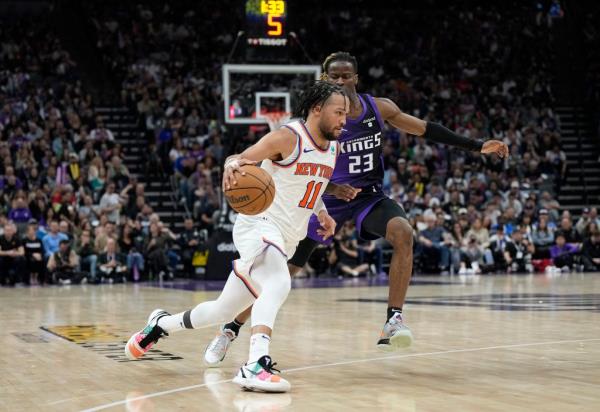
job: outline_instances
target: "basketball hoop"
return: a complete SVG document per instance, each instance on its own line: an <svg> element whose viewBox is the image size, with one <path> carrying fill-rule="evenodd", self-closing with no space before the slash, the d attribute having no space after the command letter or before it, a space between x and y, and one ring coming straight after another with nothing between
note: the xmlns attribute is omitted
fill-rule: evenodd
<svg viewBox="0 0 600 412"><path fill-rule="evenodd" d="M272 131L277 130L284 124L288 122L291 117L291 114L287 112L272 112L270 113L265 113L260 116L264 117L267 121L271 132Z"/></svg>

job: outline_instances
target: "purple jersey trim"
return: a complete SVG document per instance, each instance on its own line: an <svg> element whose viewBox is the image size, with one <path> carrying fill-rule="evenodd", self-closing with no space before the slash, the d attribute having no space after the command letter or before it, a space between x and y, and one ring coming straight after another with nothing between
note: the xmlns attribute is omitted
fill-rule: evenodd
<svg viewBox="0 0 600 412"><path fill-rule="evenodd" d="M330 148L331 142L329 142L327 148L325 149L321 148L315 141L305 125L304 122L301 121L300 123L303 128L304 129L312 144L317 150L323 153L327 152Z"/></svg>
<svg viewBox="0 0 600 412"><path fill-rule="evenodd" d="M360 94L358 94L359 100L361 104L362 108L362 112L359 116L358 118L354 119L347 117L347 123L358 123L363 120L365 115L367 111L367 107L366 103L363 98Z"/></svg>
<svg viewBox="0 0 600 412"><path fill-rule="evenodd" d="M383 131L385 125L380 113L378 106L376 104L374 97L370 95L367 95L367 97L372 106L379 124L382 131Z"/></svg>
<svg viewBox="0 0 600 412"><path fill-rule="evenodd" d="M295 130L290 127L286 125L282 126L286 128L287 128L295 134L297 138L297 145L298 153L297 157L290 162L285 164L280 162L274 161L271 162L275 164L275 165L286 168L291 166L300 158L302 151L302 140L300 136Z"/></svg>

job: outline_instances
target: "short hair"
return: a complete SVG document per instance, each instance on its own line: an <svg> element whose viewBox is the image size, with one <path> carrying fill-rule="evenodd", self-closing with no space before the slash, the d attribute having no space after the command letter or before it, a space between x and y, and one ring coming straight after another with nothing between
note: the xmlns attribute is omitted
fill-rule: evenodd
<svg viewBox="0 0 600 412"><path fill-rule="evenodd" d="M310 112L315 106L323 104L331 95L336 93L346 97L346 95L342 88L334 84L324 81L318 80L302 93L294 110L293 117L298 117L306 120Z"/></svg>
<svg viewBox="0 0 600 412"><path fill-rule="evenodd" d="M354 56L347 52L339 51L327 56L322 64L323 72L327 74L329 67L333 62L340 61L348 62L352 64L355 73L358 73L358 65L357 60Z"/></svg>

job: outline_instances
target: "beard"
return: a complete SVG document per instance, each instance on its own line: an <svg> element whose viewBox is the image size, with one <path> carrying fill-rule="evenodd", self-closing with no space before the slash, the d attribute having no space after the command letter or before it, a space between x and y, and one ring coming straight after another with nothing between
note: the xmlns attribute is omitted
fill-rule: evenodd
<svg viewBox="0 0 600 412"><path fill-rule="evenodd" d="M321 133L323 137L329 141L333 141L337 140L337 138L334 133L336 132L333 130L327 130L321 125L319 125L319 128Z"/></svg>
<svg viewBox="0 0 600 412"><path fill-rule="evenodd" d="M323 132L323 136L329 141L333 141L337 140L337 137L331 132Z"/></svg>

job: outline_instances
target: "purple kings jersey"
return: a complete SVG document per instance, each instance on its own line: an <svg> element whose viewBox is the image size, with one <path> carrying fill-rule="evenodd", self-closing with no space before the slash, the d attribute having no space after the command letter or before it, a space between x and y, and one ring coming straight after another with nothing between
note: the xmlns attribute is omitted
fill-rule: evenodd
<svg viewBox="0 0 600 412"><path fill-rule="evenodd" d="M347 118L343 133L339 136L338 141L340 146L339 155L330 181L339 184L347 184L363 190L350 202L336 198L331 195L323 195L323 200L329 214L337 223L336 230L340 229L346 221L353 220L361 238L366 239L376 239L382 235L362 230L362 224L364 220L378 203L387 200L393 202L382 192L382 185L384 174L382 150L383 146L382 132L384 125L383 121L372 96L360 93L359 98L363 109L359 117L355 119ZM307 237L323 244L330 244L333 238L324 240L318 232L320 224L317 218L314 214L310 220L308 228ZM397 215L402 217L403 212L401 208L402 213L394 211Z"/></svg>
<svg viewBox="0 0 600 412"><path fill-rule="evenodd" d="M355 119L348 118L344 130L338 139L341 149L331 181L337 184L349 184L354 187L361 188L369 186L381 186L384 175L384 171L382 151L382 137L383 121L372 96L365 94L358 94L363 109L361 115Z"/></svg>

